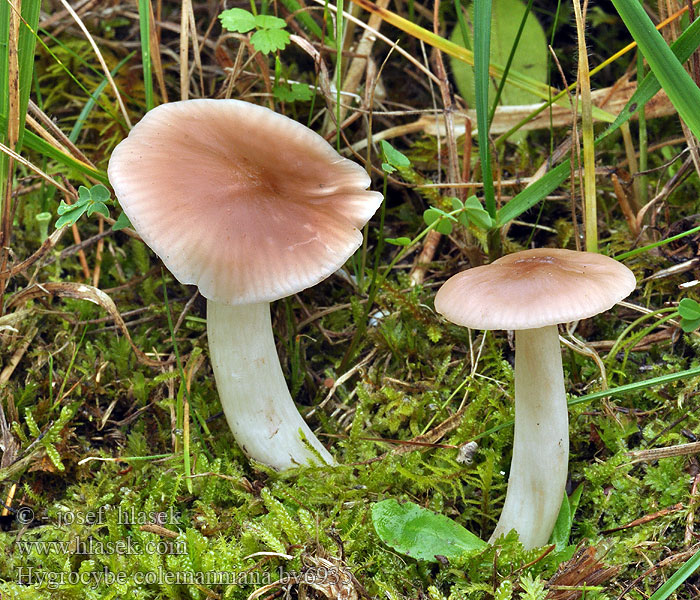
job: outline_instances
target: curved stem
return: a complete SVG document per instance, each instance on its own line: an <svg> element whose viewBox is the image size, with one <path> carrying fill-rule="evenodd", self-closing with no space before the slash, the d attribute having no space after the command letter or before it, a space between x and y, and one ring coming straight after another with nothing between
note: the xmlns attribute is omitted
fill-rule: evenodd
<svg viewBox="0 0 700 600"><path fill-rule="evenodd" d="M516 331L515 384L515 424L513 453L504 508L489 543L513 529L517 531L524 546L530 548L545 545L548 541L557 518L565 490L568 458L568 417L557 325L542 328Z"/></svg>
<svg viewBox="0 0 700 600"><path fill-rule="evenodd" d="M272 332L269 303L233 306L221 304L208 300L207 330L211 360L220 398L229 426L241 448L248 457L280 471L311 462L334 464L334 459L314 435L297 410L289 393L278 358Z"/></svg>

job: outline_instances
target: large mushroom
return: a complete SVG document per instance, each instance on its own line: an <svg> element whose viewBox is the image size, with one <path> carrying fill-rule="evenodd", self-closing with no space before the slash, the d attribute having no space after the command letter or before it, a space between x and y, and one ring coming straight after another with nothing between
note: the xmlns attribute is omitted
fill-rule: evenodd
<svg viewBox="0 0 700 600"><path fill-rule="evenodd" d="M588 318L608 309L631 293L637 284L630 269L613 259L598 254L558 249L543 248L518 252L498 259L491 264L470 269L453 276L439 290L435 299L436 310L452 322L465 327L490 330L500 329L515 330L515 423L513 453L504 507L490 542L515 528L526 549L546 544L552 532L563 498L567 476L568 450L568 416L557 324Z"/></svg>
<svg viewBox="0 0 700 600"><path fill-rule="evenodd" d="M108 175L117 197L134 228L180 282L196 285L207 300L207 326L210 354L221 403L234 436L247 456L281 471L311 462L333 464L333 459L298 413L289 393L277 355L271 327L269 303L319 283L341 267L362 243L361 229L381 204L382 194L366 190L371 180L363 168L338 154L321 136L291 119L260 106L241 101L200 99L165 104L150 111L115 149L109 162Z"/></svg>

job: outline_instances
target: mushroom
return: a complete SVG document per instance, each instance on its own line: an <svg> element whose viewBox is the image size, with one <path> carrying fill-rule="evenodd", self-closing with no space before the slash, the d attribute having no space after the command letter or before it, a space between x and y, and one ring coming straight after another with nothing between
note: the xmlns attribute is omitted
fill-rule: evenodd
<svg viewBox="0 0 700 600"><path fill-rule="evenodd" d="M491 264L470 269L451 277L439 290L435 299L435 309L450 321L465 327L490 330L500 329L515 330L515 423L512 461L503 511L489 543L515 528L526 549L547 544L556 521L565 490L568 456L568 416L557 324L591 317L610 308L631 293L637 284L630 269L613 259L598 254L560 249L541 248L513 253L498 259Z"/></svg>
<svg viewBox="0 0 700 600"><path fill-rule="evenodd" d="M246 455L279 471L310 462L333 464L334 460L298 413L289 393L277 355L271 325L269 302L291 295L320 282L339 269L362 243L361 229L383 201L380 193L366 190L371 180L363 168L338 154L321 136L291 119L260 106L237 100L198 99L164 104L148 112L115 149L109 162L108 175L119 202L134 228L180 282L196 285L207 300L207 327L210 355L219 394L230 429Z"/></svg>

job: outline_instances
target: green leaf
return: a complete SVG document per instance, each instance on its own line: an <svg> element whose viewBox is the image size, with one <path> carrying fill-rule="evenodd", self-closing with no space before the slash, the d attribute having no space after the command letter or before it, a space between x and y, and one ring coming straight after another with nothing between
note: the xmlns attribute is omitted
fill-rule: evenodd
<svg viewBox="0 0 700 600"><path fill-rule="evenodd" d="M411 166L411 162L404 154L397 150L390 144L384 140L380 140L380 145L384 156L385 162L397 168L407 168Z"/></svg>
<svg viewBox="0 0 700 600"><path fill-rule="evenodd" d="M423 217L426 225L430 226L435 224L434 229L444 235L449 235L452 231L452 224L447 215L439 209L433 208L429 208L424 212Z"/></svg>
<svg viewBox="0 0 700 600"><path fill-rule="evenodd" d="M100 214L105 217L109 217L109 210L107 206L102 202L93 202L87 209L87 216L90 217L96 212Z"/></svg>
<svg viewBox="0 0 700 600"><path fill-rule="evenodd" d="M76 209L76 205L70 205L65 202L62 199L57 210L58 215L63 215L67 213Z"/></svg>
<svg viewBox="0 0 700 600"><path fill-rule="evenodd" d="M91 199L95 202L107 203L110 201L111 195L107 187L101 184L97 184L90 189L90 193Z"/></svg>
<svg viewBox="0 0 700 600"><path fill-rule="evenodd" d="M682 318L692 320L696 319L700 319L700 304L696 301L690 298L683 298L679 303L678 308L678 312Z"/></svg>
<svg viewBox="0 0 700 600"><path fill-rule="evenodd" d="M273 95L279 100L283 102L308 101L312 99L314 92L309 86L299 83L294 83L290 85L282 84L275 85L273 88Z"/></svg>
<svg viewBox="0 0 700 600"><path fill-rule="evenodd" d="M434 208L430 208L425 210L423 214L423 218L425 223L429 226L439 219L443 217L443 212L438 209Z"/></svg>
<svg viewBox="0 0 700 600"><path fill-rule="evenodd" d="M451 202L453 210L460 210L464 209L464 204L459 198L453 197L452 196L451 201Z"/></svg>
<svg viewBox="0 0 700 600"><path fill-rule="evenodd" d="M223 11L219 16L223 28L235 32L246 33L256 28L256 17L250 12L240 8L234 8Z"/></svg>
<svg viewBox="0 0 700 600"><path fill-rule="evenodd" d="M397 169L390 164L385 162L383 162L381 166L382 166L382 170L386 172L387 173L392 173L396 171Z"/></svg>
<svg viewBox="0 0 700 600"><path fill-rule="evenodd" d="M255 18L255 26L260 29L270 30L271 29L284 29L286 26L286 22L282 19L275 16L269 15L257 15Z"/></svg>
<svg viewBox="0 0 700 600"><path fill-rule="evenodd" d="M112 231L118 231L127 227L133 227L130 221L126 215L123 211L112 226Z"/></svg>
<svg viewBox="0 0 700 600"><path fill-rule="evenodd" d="M90 203L92 198L90 190L86 187L81 185L78 190L78 199L75 204L76 205L86 204Z"/></svg>
<svg viewBox="0 0 700 600"><path fill-rule="evenodd" d="M78 219L82 216L87 209L87 206L79 206L71 210L65 211L59 218L56 222L55 227L57 230L65 225L72 225L76 223Z"/></svg>
<svg viewBox="0 0 700 600"><path fill-rule="evenodd" d="M311 101L315 94L315 90L309 86L302 83L292 83L291 88L296 100L305 101Z"/></svg>
<svg viewBox="0 0 700 600"><path fill-rule="evenodd" d="M549 542L556 545L556 550L560 551L564 549L568 543L570 536L574 520L574 515L579 503L583 488L583 485L579 485L569 498L565 492L562 504Z"/></svg>
<svg viewBox="0 0 700 600"><path fill-rule="evenodd" d="M254 48L263 54L267 54L271 52L284 49L290 41L290 35L287 31L280 29L270 29L268 30L258 30L251 38L251 42Z"/></svg>
<svg viewBox="0 0 700 600"><path fill-rule="evenodd" d="M471 221L479 228L487 231L491 229L493 225L493 220L488 213L482 207L477 209L465 209L469 219Z"/></svg>
<svg viewBox="0 0 700 600"><path fill-rule="evenodd" d="M493 224L493 220L486 210L485 210L476 196L471 196L466 200L464 204L468 219L478 227L484 230L488 230L492 228Z"/></svg>
<svg viewBox="0 0 700 600"><path fill-rule="evenodd" d="M700 318L692 320L681 318L681 327L685 333L690 333L694 331L700 327Z"/></svg>
<svg viewBox="0 0 700 600"><path fill-rule="evenodd" d="M437 556L443 556L449 559L455 559L467 553L475 553L487 547L486 543L460 525L443 515L437 514L410 502L400 504L394 499L388 499L372 505L372 519L376 533L384 543L399 552L419 560L438 562Z"/></svg>
<svg viewBox="0 0 700 600"><path fill-rule="evenodd" d="M296 0L281 0L282 4L286 7L289 12L295 14L295 19L299 22L320 40L324 40L324 32L300 3ZM325 39L332 40L332 27L329 31L325 32Z"/></svg>
<svg viewBox="0 0 700 600"><path fill-rule="evenodd" d="M448 235L452 233L453 227L451 221L447 220L448 219L444 219L439 221L435 227L435 230L443 235Z"/></svg>
<svg viewBox="0 0 700 600"><path fill-rule="evenodd" d="M491 153L488 141L488 131L489 107L488 100L491 83L489 74L491 29L493 25L492 20L492 5L491 0L475 0L473 16L474 26L474 70L475 92L475 104L477 116L477 128L480 133L478 147L481 164L483 187L483 192L489 213L496 217L495 195L491 165Z"/></svg>
<svg viewBox="0 0 700 600"><path fill-rule="evenodd" d="M385 238L384 242L391 244L399 246L407 246L411 243L411 239L407 237L399 237L397 238Z"/></svg>
<svg viewBox="0 0 700 600"><path fill-rule="evenodd" d="M82 215L87 212L87 216L90 217L95 213L99 213L105 217L109 217L109 209L107 205L110 200L111 195L107 187L101 184L98 184L89 189L84 186L80 186L78 190L78 199L74 204L70 205L63 201L60 202L57 212L60 216L55 225L57 229L65 225L74 225Z"/></svg>

